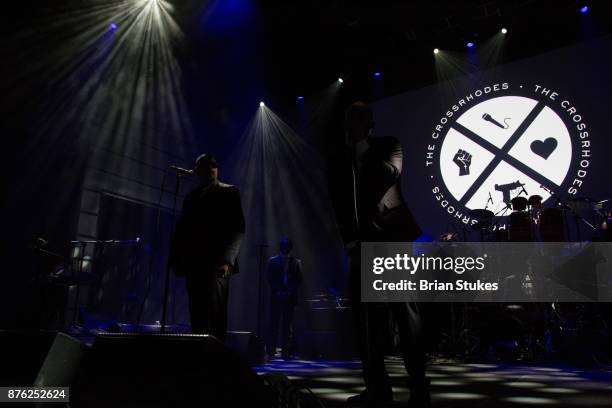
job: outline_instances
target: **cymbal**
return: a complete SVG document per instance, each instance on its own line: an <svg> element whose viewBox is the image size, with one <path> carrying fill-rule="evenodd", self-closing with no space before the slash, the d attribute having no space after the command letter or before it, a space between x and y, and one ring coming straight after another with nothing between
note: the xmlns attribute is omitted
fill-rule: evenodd
<svg viewBox="0 0 612 408"><path fill-rule="evenodd" d="M603 204L610 200L606 199L598 200L586 197L568 197L566 202L568 207L574 211L587 210L599 210L603 208Z"/></svg>
<svg viewBox="0 0 612 408"><path fill-rule="evenodd" d="M572 197L567 197L566 201L571 202L578 202L597 203L601 201L599 200L593 199L588 197L574 196ZM602 200L605 201L607 200Z"/></svg>

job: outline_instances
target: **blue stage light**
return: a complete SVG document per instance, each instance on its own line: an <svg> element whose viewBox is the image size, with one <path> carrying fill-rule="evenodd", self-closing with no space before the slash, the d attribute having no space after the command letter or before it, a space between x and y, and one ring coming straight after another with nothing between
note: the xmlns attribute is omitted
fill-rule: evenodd
<svg viewBox="0 0 612 408"><path fill-rule="evenodd" d="M467 48L472 48L474 47L474 43L472 42L468 42L466 45Z"/></svg>
<svg viewBox="0 0 612 408"><path fill-rule="evenodd" d="M109 31L114 31L118 28L117 24L113 22L109 26Z"/></svg>
<svg viewBox="0 0 612 408"><path fill-rule="evenodd" d="M580 10L581 13L585 14L589 11L589 7L585 5L586 6L581 7Z"/></svg>
<svg viewBox="0 0 612 408"><path fill-rule="evenodd" d="M375 71L374 76L378 78L381 77L381 73L380 72L376 72Z"/></svg>
<svg viewBox="0 0 612 408"><path fill-rule="evenodd" d="M297 99L299 101L303 100L304 98L304 96L298 96Z"/></svg>

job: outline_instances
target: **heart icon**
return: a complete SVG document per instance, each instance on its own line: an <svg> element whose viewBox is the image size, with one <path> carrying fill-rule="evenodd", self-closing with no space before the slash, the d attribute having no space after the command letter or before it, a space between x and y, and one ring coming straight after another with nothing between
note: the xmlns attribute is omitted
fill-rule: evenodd
<svg viewBox="0 0 612 408"><path fill-rule="evenodd" d="M533 152L542 158L547 159L553 152L556 148L558 144L556 138L548 137L544 141L536 140L531 143L530 147Z"/></svg>

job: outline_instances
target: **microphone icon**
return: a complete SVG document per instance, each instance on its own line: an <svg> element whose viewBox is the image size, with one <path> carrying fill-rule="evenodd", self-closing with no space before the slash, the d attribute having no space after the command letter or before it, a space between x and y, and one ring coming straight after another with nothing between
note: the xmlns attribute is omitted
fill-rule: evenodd
<svg viewBox="0 0 612 408"><path fill-rule="evenodd" d="M481 118L503 129L508 129L509 127L509 125L505 122L510 119L512 118L506 118L504 119L504 123L503 125L499 122L494 119L490 114L486 113L485 112Z"/></svg>

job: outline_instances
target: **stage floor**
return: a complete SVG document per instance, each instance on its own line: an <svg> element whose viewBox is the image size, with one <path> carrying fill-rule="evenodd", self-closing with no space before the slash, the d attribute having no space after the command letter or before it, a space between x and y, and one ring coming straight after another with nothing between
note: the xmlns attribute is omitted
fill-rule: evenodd
<svg viewBox="0 0 612 408"><path fill-rule="evenodd" d="M432 406L437 407L564 407L612 407L612 371L598 370L582 370L560 365L517 365L471 364L440 360L429 364L428 373L432 386ZM326 406L343 406L346 398L359 392L363 389L360 363L356 361L336 361L326 360L316 361L296 360L290 361L274 360L255 368L258 373L273 372L284 372L294 384L308 388L323 401ZM392 406L408 400L409 394L405 381L406 377L401 359L388 357L386 364L393 383L395 402Z"/></svg>

